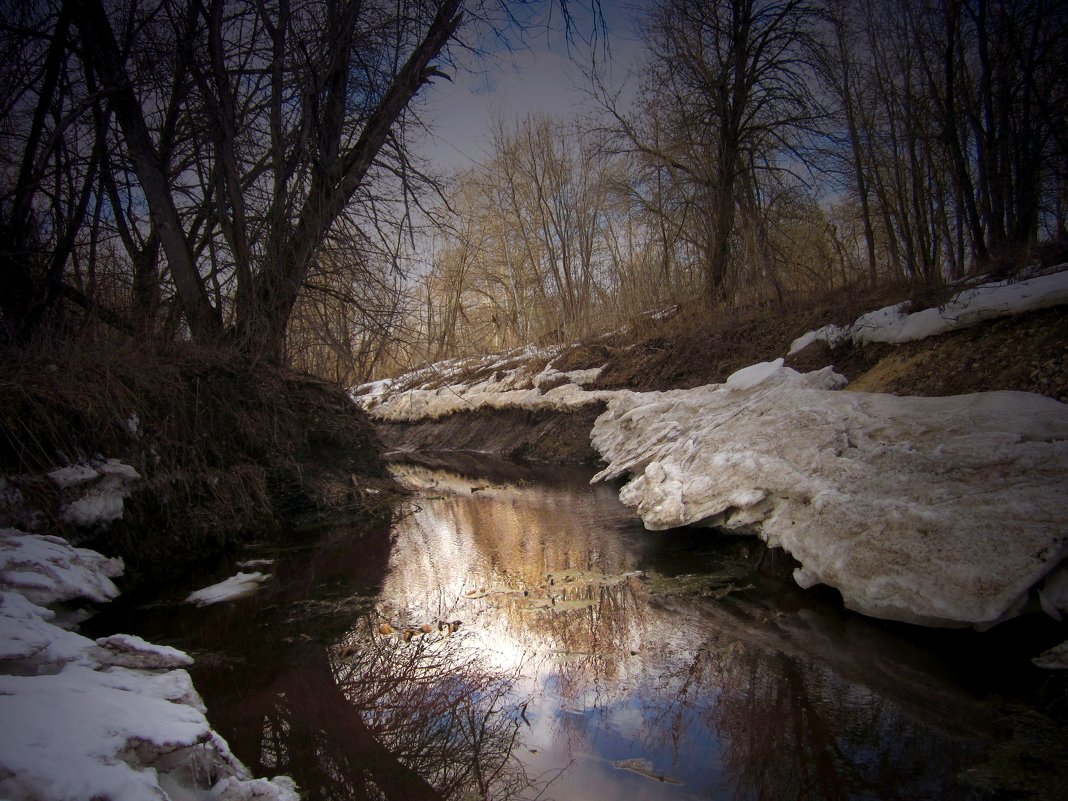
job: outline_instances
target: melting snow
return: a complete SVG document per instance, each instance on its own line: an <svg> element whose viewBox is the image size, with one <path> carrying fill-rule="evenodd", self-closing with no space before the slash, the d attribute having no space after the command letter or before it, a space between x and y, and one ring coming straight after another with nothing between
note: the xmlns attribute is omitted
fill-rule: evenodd
<svg viewBox="0 0 1068 801"><path fill-rule="evenodd" d="M110 579L121 574L123 567L120 559L108 559L92 550L71 547L65 540L55 536L26 534L14 529L0 530L0 585L17 591L36 604L45 605L82 597L95 602L104 602L117 597L118 590Z"/></svg>
<svg viewBox="0 0 1068 801"><path fill-rule="evenodd" d="M782 546L803 564L794 576L802 587L822 583L838 588L848 607L872 616L933 625L991 624L1016 612L1030 590L1068 554L1068 409L1056 401L1028 393L996 392L941 398L922 398L833 391L845 382L828 369L802 375L776 362L748 368L721 385L674 392L620 394L595 424L592 442L609 464L594 480L629 474L633 477L619 495L652 530L701 523L760 536L773 546Z"/></svg>
<svg viewBox="0 0 1068 801"><path fill-rule="evenodd" d="M121 572L122 563L87 549L72 547L62 539L8 529L0 531L0 724L0 797L13 801L81 801L92 798L126 801L153 799L180 801L295 801L299 797L292 781L286 777L254 780L204 718L204 706L185 669L193 660L178 649L151 644L136 636L119 634L94 641L57 625L57 615L47 605L75 600L108 601L118 593L110 579Z"/></svg>
<svg viewBox="0 0 1068 801"><path fill-rule="evenodd" d="M903 310L905 303L889 306L863 315L852 326L844 327L829 325L803 335L791 344L789 356L817 340L825 341L833 347L850 338L856 345L871 342L900 343L927 338L996 318L1068 303L1068 269L1014 283L1006 281L991 283L961 291L944 306L907 314Z"/></svg>
<svg viewBox="0 0 1068 801"><path fill-rule="evenodd" d="M568 411L615 396L611 391L586 391L581 386L595 380L602 368L564 372L557 371L549 365L539 373L531 375L521 366L505 371L494 372L490 377L465 383L461 382L434 388L415 388L382 394L375 385L371 394L355 395L355 399L374 417L381 420L404 421L441 418L459 411L486 408L518 408Z"/></svg>
<svg viewBox="0 0 1068 801"><path fill-rule="evenodd" d="M260 588L261 584L269 579L271 575L258 572L241 572L221 582L193 592L185 599L187 603L193 603L203 606L236 599L250 595Z"/></svg>

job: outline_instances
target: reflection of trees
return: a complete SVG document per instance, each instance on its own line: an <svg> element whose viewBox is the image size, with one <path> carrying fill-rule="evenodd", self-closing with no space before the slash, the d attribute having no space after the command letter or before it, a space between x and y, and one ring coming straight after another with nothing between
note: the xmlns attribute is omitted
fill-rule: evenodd
<svg viewBox="0 0 1068 801"><path fill-rule="evenodd" d="M779 654L756 654L754 650L738 654L724 675L727 687L716 708L717 729L726 747L724 758L737 796L765 799L818 798L830 801L851 797L864 789L862 775L842 746L851 736L850 729L858 725L877 732L883 728L879 710L872 708L870 719L858 721L855 706L833 702L834 693L823 685L832 679L828 671L814 665L806 665Z"/></svg>
<svg viewBox="0 0 1068 801"><path fill-rule="evenodd" d="M325 653L319 653L302 661L299 668L278 676L272 687L274 697L262 711L262 736L260 753L264 768L294 776L307 797L321 799L434 799L440 797L420 772L401 760L386 747L377 732L365 722L358 705L351 702L336 682Z"/></svg>
<svg viewBox="0 0 1068 801"><path fill-rule="evenodd" d="M250 600L203 609L181 608L166 616L171 634L141 630L148 638L223 657L223 666L211 671L201 659L193 672L214 725L256 774L293 774L307 799L499 798L535 794L540 784L524 774L518 741L528 722L518 710L520 681L532 700L527 712L535 736L552 738L556 768L573 755L596 753L605 731L630 756L645 756L704 795L719 798L950 797L960 764L991 728L975 702L940 674L938 665L890 631L779 584L715 601L631 578L604 582L590 568L617 574L641 565L656 546L630 540L565 487L513 485L506 489L472 478L461 489L410 514L395 527L393 548L386 532L335 531L277 565L273 582ZM382 619L401 627L433 622L435 608L465 622L457 634L382 638L375 633ZM465 589L486 583L486 597L465 599Z"/></svg>
<svg viewBox="0 0 1068 801"><path fill-rule="evenodd" d="M695 634L689 648L672 648L675 657L659 675L643 711L646 729L658 732L659 744L692 753L697 738L717 753L721 769L715 773L720 786L705 789L714 796L753 799L840 799L871 795L885 798L950 797L966 754L981 747L978 735L984 714L971 698L928 669L907 644L863 621L845 626L837 609L825 616L816 607L788 612L772 603L749 603L732 598L725 603L673 604L667 611L679 621L700 614L707 627Z"/></svg>
<svg viewBox="0 0 1068 801"><path fill-rule="evenodd" d="M825 665L805 661L780 653L759 655L754 650L738 653L721 676L726 688L715 709L717 732L725 745L724 762L736 798L781 799L840 799L868 796L890 798L949 798L960 766L960 747L947 748L948 738L909 719L892 700L865 687L845 682Z"/></svg>
<svg viewBox="0 0 1068 801"><path fill-rule="evenodd" d="M510 759L519 727L519 709L509 697L515 676L493 673L461 645L460 637L418 636L409 641L369 635L368 628L359 627L340 648L332 666L338 688L352 706L358 709L367 727L398 761L415 767L445 798L474 791L479 798L504 797L527 784L520 765Z"/></svg>
<svg viewBox="0 0 1068 801"><path fill-rule="evenodd" d="M457 598L465 587L487 585L489 596L465 607L480 629L500 628L518 649L550 654L551 666L546 691L560 698L552 728L560 751L588 752L601 726L620 726L620 740L667 772L676 771L710 797L769 799L836 799L870 795L881 797L948 797L968 752L980 748L983 713L953 682L942 679L938 666L891 632L781 584L715 601L691 591L654 589L637 579L600 583L585 576L562 582L559 570L626 572L650 551L626 543L610 525L596 525L567 488L512 486L454 492L407 520L397 539L435 566L431 573L421 573L415 559L403 558L383 594L410 610L420 606L412 588L430 574ZM556 599L553 605L531 609L532 596ZM549 572L557 573L555 585L543 586ZM748 573L745 581L766 582Z"/></svg>
<svg viewBox="0 0 1068 801"><path fill-rule="evenodd" d="M508 798L531 785L512 755L519 712L506 698L515 677L494 672L462 647L460 636L415 638L410 642L373 636L361 616L371 609L370 593L381 583L391 549L387 530L338 530L328 533L276 565L274 579L257 595L236 603L203 608L177 607L168 616L153 612L141 632L154 641L172 642L197 654L193 680L206 701L212 723L255 775L291 774L307 800L335 801Z"/></svg>
<svg viewBox="0 0 1068 801"><path fill-rule="evenodd" d="M259 755L251 767L257 772L292 774L308 799L388 799L394 801L464 797L508 798L531 785L518 762L512 759L520 714L514 702L507 701L514 677L491 673L462 648L458 638L414 638L409 644L398 639L373 637L362 624L341 643L331 647L307 644L262 688L240 686L249 714L238 728L240 751Z"/></svg>
<svg viewBox="0 0 1068 801"><path fill-rule="evenodd" d="M486 480L471 479L451 472L405 467L406 474L434 492L449 492L431 506L419 508L395 526L396 545L383 597L400 609L424 608L428 614L453 614L454 605L470 588L487 587L490 595L468 611L472 614L486 613L485 625L498 628L523 652L564 653L568 658L559 669L577 685L613 675L619 663L618 656L637 646L646 611L635 580L620 580L620 574L632 569L639 555L620 540L619 526L597 520L604 507L590 502L585 486L578 492L574 485L530 484L492 485L473 494L467 487L485 485ZM597 572L576 582L547 584L547 575L564 570Z"/></svg>

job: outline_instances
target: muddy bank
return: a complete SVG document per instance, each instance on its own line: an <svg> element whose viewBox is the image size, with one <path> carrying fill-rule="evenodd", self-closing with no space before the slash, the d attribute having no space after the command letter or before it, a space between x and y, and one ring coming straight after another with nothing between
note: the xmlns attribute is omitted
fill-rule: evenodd
<svg viewBox="0 0 1068 801"><path fill-rule="evenodd" d="M0 353L4 370L0 385L0 475L4 476L0 500L0 525L57 536L124 561L123 592L173 578L194 566L266 533L299 531L330 524L343 516L388 515L390 489L394 486L380 458L383 449L367 419L340 388L310 376L268 366L247 364L233 355L185 350L142 352L114 348ZM118 506L107 519L72 519L73 495L102 496L109 476L67 487L49 475L64 467L95 475L107 472L104 456L121 463L133 476L109 502Z"/></svg>
<svg viewBox="0 0 1068 801"><path fill-rule="evenodd" d="M576 464L593 465L599 463L599 456L590 441L590 431L596 418L604 411L604 404L596 403L568 413L547 410L486 408L475 411L461 411L445 417L414 422L376 422L377 435L388 449L405 452L423 450L450 451L474 451L502 456L556 464Z"/></svg>

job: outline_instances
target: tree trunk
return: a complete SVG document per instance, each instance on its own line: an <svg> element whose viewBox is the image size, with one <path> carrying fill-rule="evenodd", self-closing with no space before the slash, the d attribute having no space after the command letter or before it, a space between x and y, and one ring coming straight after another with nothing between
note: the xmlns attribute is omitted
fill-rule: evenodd
<svg viewBox="0 0 1068 801"><path fill-rule="evenodd" d="M222 338L222 321L219 312L211 304L206 288L197 268L191 246L185 235L170 189L168 178L161 167L139 102L133 91L133 85L122 62L120 52L101 0L70 0L83 41L84 57L100 78L108 95L112 109L123 133L129 155L148 205L151 217L165 253L190 331L196 340L204 344L218 344Z"/></svg>
<svg viewBox="0 0 1068 801"><path fill-rule="evenodd" d="M34 337L47 313L46 298L55 299L59 286L52 287L36 273L40 266L33 263L40 258L35 243L38 233L34 228L32 204L40 179L35 168L39 160L38 150L63 65L67 56L67 40L72 17L66 2L61 8L46 58L42 82L29 133L22 155L10 215L4 230L0 231L0 270L5 286L0 305L7 329L6 333L14 342L26 342Z"/></svg>
<svg viewBox="0 0 1068 801"><path fill-rule="evenodd" d="M284 361L286 329L302 284L327 234L362 183L395 123L410 101L435 72L429 63L437 57L458 28L462 18L462 0L444 0L424 37L394 78L389 88L370 116L356 143L336 160L332 170L318 169L298 221L285 246L266 263L256 283L251 320L238 320L240 344L255 358L265 358L279 363Z"/></svg>

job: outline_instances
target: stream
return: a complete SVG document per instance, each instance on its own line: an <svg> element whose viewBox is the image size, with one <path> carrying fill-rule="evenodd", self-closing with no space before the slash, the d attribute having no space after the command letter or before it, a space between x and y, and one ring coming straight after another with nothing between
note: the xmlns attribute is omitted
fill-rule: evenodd
<svg viewBox="0 0 1068 801"><path fill-rule="evenodd" d="M92 625L179 647L196 657L192 677L207 705L209 720L255 775L291 774L307 799L529 798L582 799L984 799L1055 788L1067 738L1043 711L1064 700L1029 662L1043 623L1022 621L987 632L928 630L870 620L846 611L832 591L800 591L790 579L788 560L754 540L698 529L649 533L618 500L616 485L588 485L590 471L469 459L394 464L394 473L411 491L388 529L360 523L285 542L265 541L148 601L117 603ZM268 571L273 577L250 597L204 607L181 603L188 593L240 571Z"/></svg>

